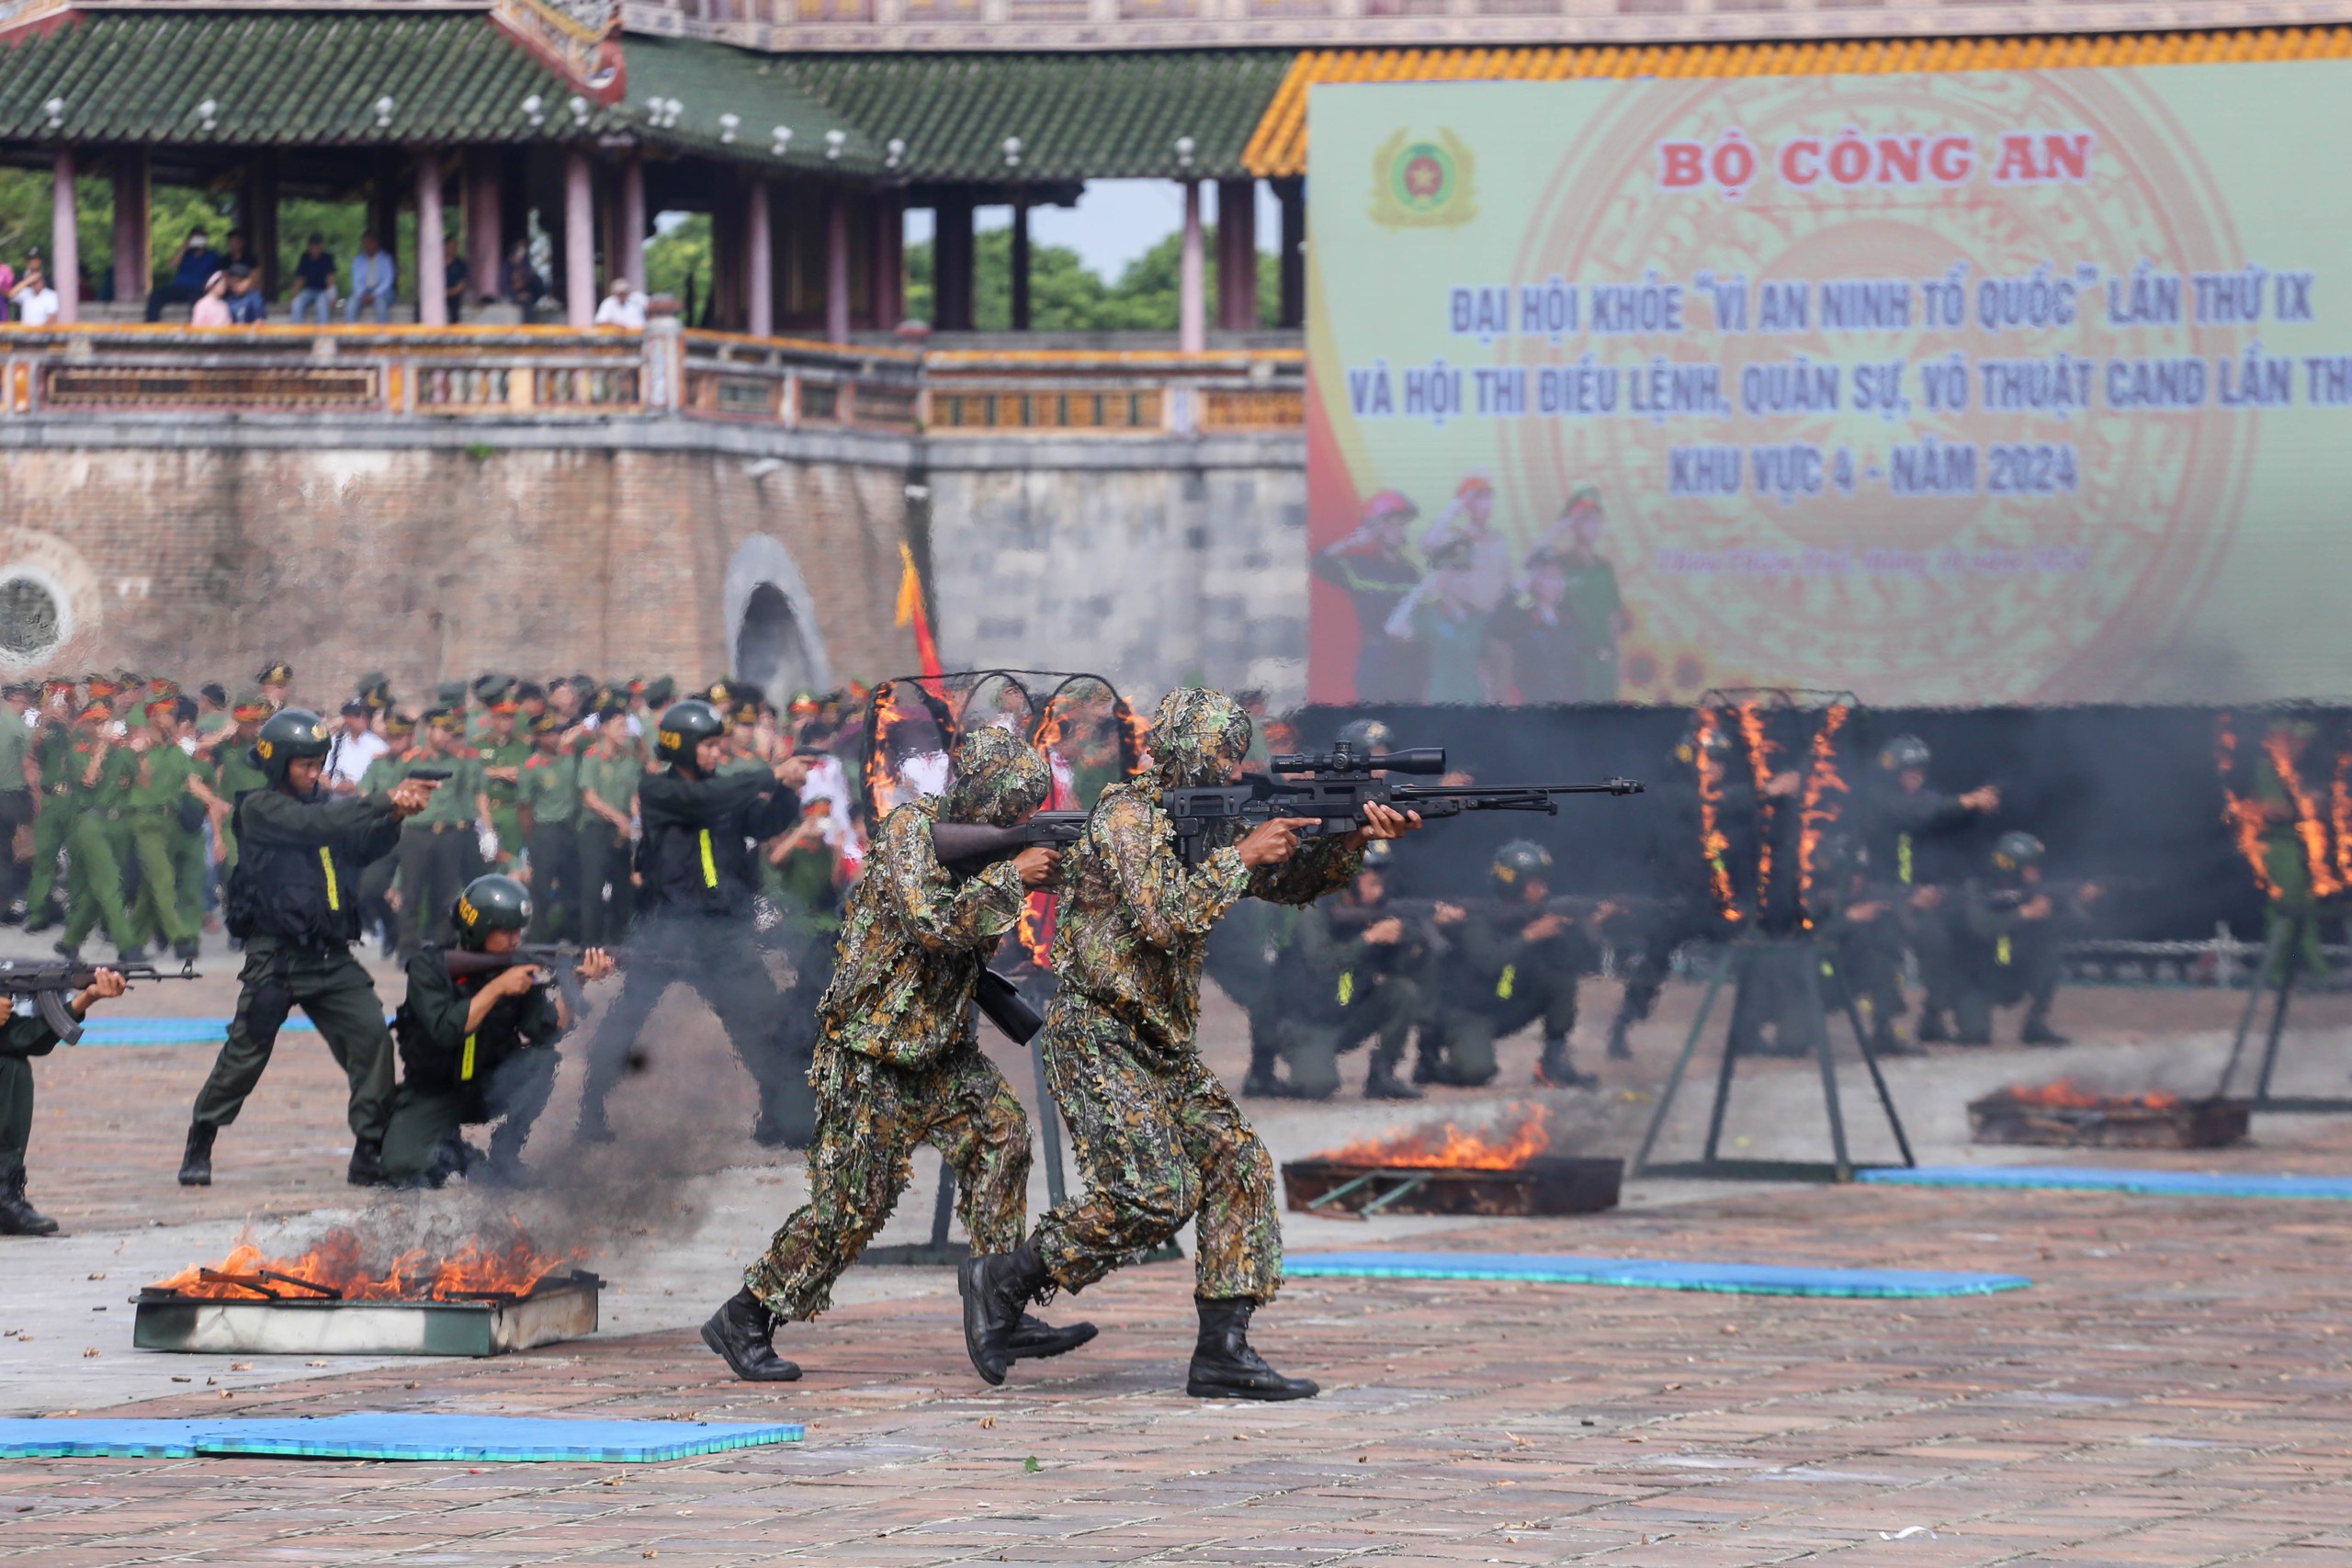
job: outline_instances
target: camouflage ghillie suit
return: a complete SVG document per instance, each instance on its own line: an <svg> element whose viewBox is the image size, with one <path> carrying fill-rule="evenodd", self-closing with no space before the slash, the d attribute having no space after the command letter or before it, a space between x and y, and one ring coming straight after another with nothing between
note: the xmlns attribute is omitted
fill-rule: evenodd
<svg viewBox="0 0 2352 1568"><path fill-rule="evenodd" d="M1088 1191L1040 1221L1034 1245L1056 1285L1076 1290L1101 1279L1129 1253L1164 1242L1198 1213L1196 1294L1204 1300L1272 1299L1280 1282L1282 1253L1271 1158L1237 1104L1200 1060L1194 1043L1204 950L1211 927L1243 896L1302 905L1348 884L1363 857L1338 838L1306 843L1288 863L1250 870L1228 840L1188 868L1175 855L1173 828L1159 802L1163 790L1221 781L1246 752L1251 726L1237 705L1218 693L1184 688L1162 700L1148 739L1156 775L1105 790L1081 840L1066 859L1052 961L1060 989L1047 1014L1044 1043L1051 1090L1070 1129Z"/></svg>
<svg viewBox="0 0 2352 1568"><path fill-rule="evenodd" d="M820 1037L811 1075L819 1122L808 1157L809 1201L788 1218L744 1277L748 1288L780 1319L807 1321L830 1305L830 1287L887 1219L911 1175L910 1154L918 1143L934 1145L959 1180L962 1217L978 1252L1002 1252L1020 1244L1024 1227L1031 1134L1021 1103L976 1043L967 1001L981 967L1023 911L1025 889L1010 861L959 881L941 867L932 842L934 819L1011 826L1045 798L1050 781L1044 761L1008 730L981 729L966 738L956 756L957 781L943 804L929 798L901 806L886 818L843 916L837 970L819 1007Z"/></svg>

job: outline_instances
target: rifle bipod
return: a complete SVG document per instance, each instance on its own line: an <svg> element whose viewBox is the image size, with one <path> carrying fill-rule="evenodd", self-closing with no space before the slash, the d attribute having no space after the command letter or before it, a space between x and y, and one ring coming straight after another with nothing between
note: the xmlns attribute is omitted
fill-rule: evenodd
<svg viewBox="0 0 2352 1568"><path fill-rule="evenodd" d="M1764 1180L1850 1181L1860 1168L1850 1155L1832 1050L1826 993L1833 994L1850 1026L1905 1168L1917 1163L1850 991L1824 948L1811 936L1742 939L1730 945L1709 984L1633 1164L1631 1176ZM1817 1060L1833 1152L1831 1162L1724 1158L1719 1154L1736 1062L1758 1048L1769 1022L1779 1043L1793 1039ZM1727 982L1733 990L1733 1004L1701 1159L1694 1161L1652 1164L1652 1156L1706 1028L1718 996Z"/></svg>

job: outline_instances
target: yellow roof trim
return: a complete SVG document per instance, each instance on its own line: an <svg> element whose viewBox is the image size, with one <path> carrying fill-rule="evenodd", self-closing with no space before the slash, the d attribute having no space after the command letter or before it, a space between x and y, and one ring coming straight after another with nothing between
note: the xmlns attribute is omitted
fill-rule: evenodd
<svg viewBox="0 0 2352 1568"><path fill-rule="evenodd" d="M1712 44L1544 48L1337 50L1303 51L1296 57L1245 148L1240 161L1254 177L1302 176L1306 171L1306 105L1309 87L1327 83L1476 81L1543 81L1650 76L1686 78L2102 67L2352 58L2352 27L2163 33Z"/></svg>

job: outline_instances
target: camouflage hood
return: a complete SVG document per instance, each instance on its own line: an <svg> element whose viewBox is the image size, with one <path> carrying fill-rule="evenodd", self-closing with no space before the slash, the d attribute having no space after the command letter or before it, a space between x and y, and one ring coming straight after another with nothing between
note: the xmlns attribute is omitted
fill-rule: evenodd
<svg viewBox="0 0 2352 1568"><path fill-rule="evenodd" d="M1158 783L1164 788L1193 787L1222 783L1245 756L1252 735L1251 721L1238 705L1220 692L1186 686L1169 693L1159 704L1146 739Z"/></svg>
<svg viewBox="0 0 2352 1568"><path fill-rule="evenodd" d="M1016 734L1000 727L978 728L963 738L954 757L955 780L939 811L940 820L1001 827L1012 826L1046 798L1052 779L1046 761Z"/></svg>

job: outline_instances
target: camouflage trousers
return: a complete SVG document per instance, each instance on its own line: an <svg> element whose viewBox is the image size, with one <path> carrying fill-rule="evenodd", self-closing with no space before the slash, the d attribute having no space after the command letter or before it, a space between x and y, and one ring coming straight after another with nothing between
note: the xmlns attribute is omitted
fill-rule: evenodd
<svg viewBox="0 0 2352 1568"><path fill-rule="evenodd" d="M1282 1278L1282 1247L1272 1159L1236 1102L1195 1055L1165 1064L1144 1055L1127 1027L1086 1000L1065 993L1049 1007L1044 1038L1049 1086L1071 1134L1087 1190L1082 1197L1051 1211L1035 1228L1035 1243L1056 1284L1076 1291L1101 1279L1134 1253L1163 1243L1196 1215L1196 1295L1204 1299L1272 1299Z"/></svg>
<svg viewBox="0 0 2352 1568"><path fill-rule="evenodd" d="M808 1201L789 1216L743 1278L747 1286L782 1320L807 1321L830 1307L830 1288L887 1222L898 1198L911 1179L911 1151L922 1143L937 1148L959 1184L959 1213L978 1254L1008 1252L1023 1241L1031 1148L1026 1113L1005 1080L973 1042L967 1040L933 1066L899 1068L863 1054L820 1044L810 1076L817 1100L817 1126L808 1156Z"/></svg>

